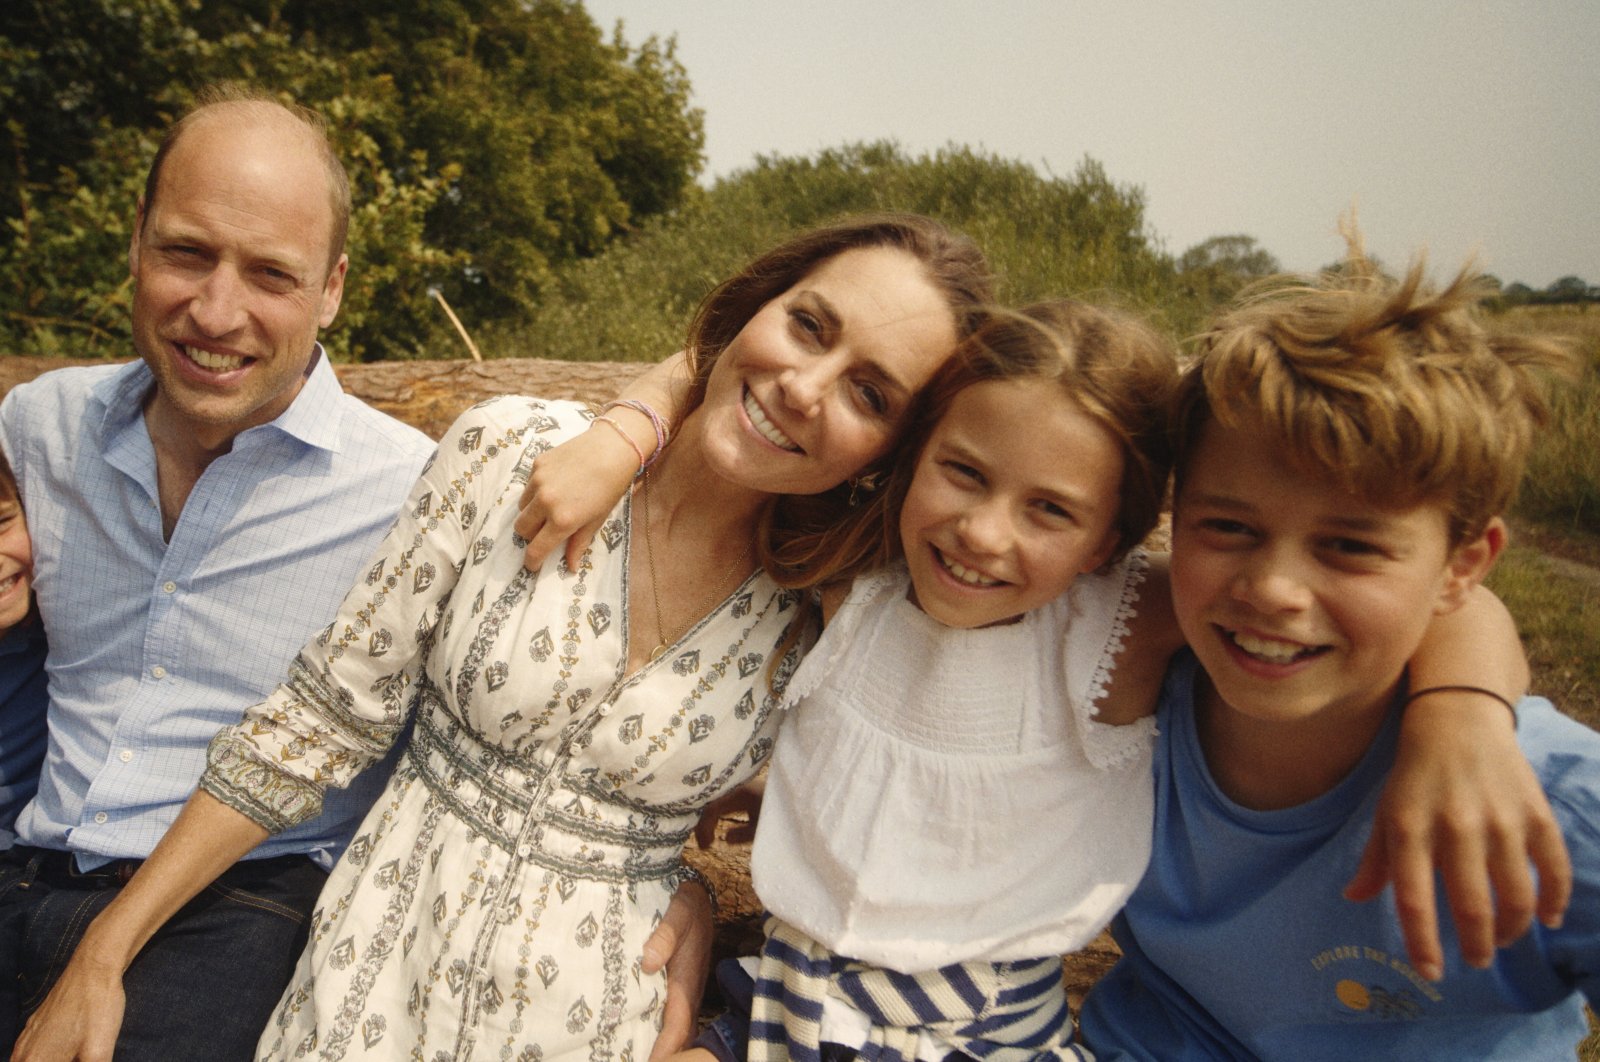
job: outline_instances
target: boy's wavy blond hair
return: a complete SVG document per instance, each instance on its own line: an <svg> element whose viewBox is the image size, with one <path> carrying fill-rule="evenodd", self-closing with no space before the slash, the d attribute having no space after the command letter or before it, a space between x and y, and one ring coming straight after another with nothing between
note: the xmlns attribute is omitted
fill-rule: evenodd
<svg viewBox="0 0 1600 1062"><path fill-rule="evenodd" d="M1275 439L1294 465L1311 476L1324 477L1367 503L1405 507L1436 500L1445 506L1451 547L1473 540L1511 503L1537 430L1548 421L1547 390L1551 374L1574 374L1577 364L1571 346L1559 338L1494 334L1480 320L1479 305L1487 290L1470 262L1441 290L1426 282L1420 256L1400 280L1385 275L1364 252L1357 230L1345 226L1349 254L1343 265L1314 279L1278 277L1257 286L1206 331L1178 389L1174 418L1177 481L1180 491L1185 469L1204 425L1212 419L1228 427L1259 426Z"/></svg>

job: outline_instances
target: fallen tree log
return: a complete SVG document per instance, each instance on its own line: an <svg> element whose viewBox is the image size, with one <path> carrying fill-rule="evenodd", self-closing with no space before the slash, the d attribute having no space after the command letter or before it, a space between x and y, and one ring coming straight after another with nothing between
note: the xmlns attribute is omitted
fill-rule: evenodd
<svg viewBox="0 0 1600 1062"><path fill-rule="evenodd" d="M334 365L345 390L437 439L460 412L481 400L501 394L528 394L546 398L575 399L597 404L606 401L650 366L642 363L604 362L577 363L539 359L503 359L488 361L408 361ZM49 370L71 365L104 363L75 359L10 356L0 359L0 398L12 387Z"/></svg>

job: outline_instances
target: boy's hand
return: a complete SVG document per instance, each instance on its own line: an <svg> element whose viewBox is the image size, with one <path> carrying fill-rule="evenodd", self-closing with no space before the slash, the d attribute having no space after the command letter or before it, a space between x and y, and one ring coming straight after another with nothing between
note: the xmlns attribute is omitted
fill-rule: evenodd
<svg viewBox="0 0 1600 1062"><path fill-rule="evenodd" d="M1490 965L1496 947L1511 943L1526 932L1535 913L1545 926L1559 926L1571 894L1571 866L1564 842L1539 782L1520 751L1505 707L1483 696L1431 696L1409 705L1402 723L1402 753L1387 784L1359 870L1344 891L1348 900L1369 901L1392 879L1396 906L1411 963L1422 976L1435 981L1444 974L1437 919L1435 870L1442 875L1463 956L1475 968Z"/></svg>
<svg viewBox="0 0 1600 1062"><path fill-rule="evenodd" d="M653 973L665 966L667 978L667 992L661 1029L648 1062L657 1062L685 1048L693 1036L710 964L714 927L709 895L697 881L687 880L678 887L660 923L645 944L641 969L646 973Z"/></svg>
<svg viewBox="0 0 1600 1062"><path fill-rule="evenodd" d="M566 542L565 556L569 570L574 568L611 511L628 490L639 467L638 457L608 424L596 423L583 433L539 455L532 468L520 499L515 531L528 541L523 564L531 571L537 571L552 552ZM643 419L639 414L618 410L623 415Z"/></svg>

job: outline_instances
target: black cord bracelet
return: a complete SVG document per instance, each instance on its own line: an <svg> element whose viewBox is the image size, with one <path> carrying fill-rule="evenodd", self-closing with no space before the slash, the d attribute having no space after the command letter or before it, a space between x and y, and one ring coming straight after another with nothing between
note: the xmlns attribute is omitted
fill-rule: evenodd
<svg viewBox="0 0 1600 1062"><path fill-rule="evenodd" d="M1404 706L1408 707L1414 701L1429 694L1445 692L1480 693L1504 705L1511 714L1514 729L1516 725L1517 715L1515 706L1509 699L1491 689L1470 685L1452 685L1433 686L1410 692L1405 699Z"/></svg>

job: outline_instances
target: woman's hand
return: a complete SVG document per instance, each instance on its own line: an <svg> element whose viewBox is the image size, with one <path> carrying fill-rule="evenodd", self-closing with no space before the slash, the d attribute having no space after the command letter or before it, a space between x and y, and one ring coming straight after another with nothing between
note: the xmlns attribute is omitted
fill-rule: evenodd
<svg viewBox="0 0 1600 1062"><path fill-rule="evenodd" d="M648 1062L659 1062L686 1047L695 1033L696 1021L710 966L714 924L709 894L699 882L691 879L683 882L675 892L661 921L644 946L641 970L649 975L666 967L667 992L661 1029Z"/></svg>

